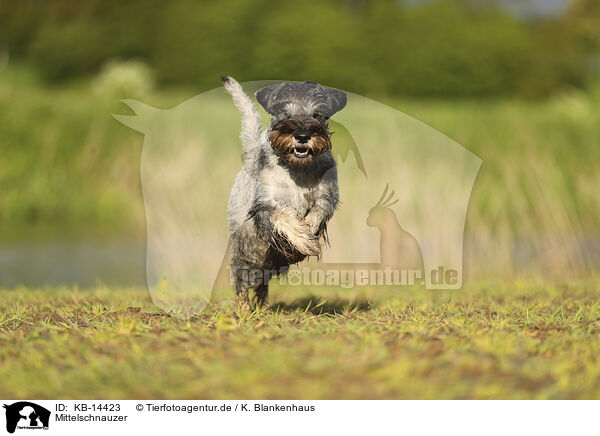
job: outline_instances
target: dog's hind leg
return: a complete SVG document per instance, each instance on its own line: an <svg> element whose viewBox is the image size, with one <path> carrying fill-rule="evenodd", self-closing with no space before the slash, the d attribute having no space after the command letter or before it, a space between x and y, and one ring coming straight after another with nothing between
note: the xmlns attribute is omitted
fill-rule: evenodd
<svg viewBox="0 0 600 436"><path fill-rule="evenodd" d="M261 284L255 289L256 306L261 307L259 306L264 306L267 304L268 292L268 284Z"/></svg>
<svg viewBox="0 0 600 436"><path fill-rule="evenodd" d="M236 303L238 310L245 311L249 311L250 309L249 291L249 287L247 283L239 283L236 287Z"/></svg>
<svg viewBox="0 0 600 436"><path fill-rule="evenodd" d="M243 266L243 264L236 259L236 248L235 243L232 247L232 253L233 259L231 272L234 280L235 298L236 305L238 310L246 311L250 309L249 292L251 285L248 274L248 269Z"/></svg>
<svg viewBox="0 0 600 436"><path fill-rule="evenodd" d="M247 94L243 90L241 86L236 80L229 76L223 76L221 79L226 90L232 97L234 103L240 112L241 116L242 129L240 136L245 154L260 144L260 137L263 130L259 112Z"/></svg>

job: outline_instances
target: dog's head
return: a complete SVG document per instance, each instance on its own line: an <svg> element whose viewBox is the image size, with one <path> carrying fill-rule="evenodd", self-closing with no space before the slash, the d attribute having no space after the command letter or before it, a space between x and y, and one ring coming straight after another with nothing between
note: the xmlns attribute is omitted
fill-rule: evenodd
<svg viewBox="0 0 600 436"><path fill-rule="evenodd" d="M332 145L327 120L346 105L347 97L345 93L337 89L327 88L313 82L288 82L263 88L256 92L257 100L273 118L268 136L272 147L289 163L293 165L308 165L320 154L330 150Z"/></svg>

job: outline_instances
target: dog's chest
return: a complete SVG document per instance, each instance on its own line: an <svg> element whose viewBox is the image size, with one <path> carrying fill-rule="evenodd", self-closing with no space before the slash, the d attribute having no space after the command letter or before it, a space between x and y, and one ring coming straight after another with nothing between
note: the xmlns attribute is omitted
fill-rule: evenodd
<svg viewBox="0 0 600 436"><path fill-rule="evenodd" d="M304 214L313 206L316 196L317 184L305 183L300 184L284 169L278 166L264 170L261 175L261 197L269 202L273 202L273 205L278 204L286 204L294 207L300 214Z"/></svg>

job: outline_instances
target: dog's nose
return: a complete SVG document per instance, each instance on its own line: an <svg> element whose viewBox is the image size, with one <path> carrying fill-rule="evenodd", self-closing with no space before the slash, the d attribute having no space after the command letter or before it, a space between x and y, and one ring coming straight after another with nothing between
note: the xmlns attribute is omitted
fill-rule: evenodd
<svg viewBox="0 0 600 436"><path fill-rule="evenodd" d="M309 141L311 137L311 133L309 132L303 131L299 131L301 132L297 132L294 134L294 138L300 143L305 143Z"/></svg>

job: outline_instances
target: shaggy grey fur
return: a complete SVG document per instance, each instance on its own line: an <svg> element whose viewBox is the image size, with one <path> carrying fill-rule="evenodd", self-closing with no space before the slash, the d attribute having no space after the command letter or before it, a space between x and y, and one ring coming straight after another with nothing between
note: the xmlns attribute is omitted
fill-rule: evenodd
<svg viewBox="0 0 600 436"><path fill-rule="evenodd" d="M303 160L303 154L307 147L312 154L307 164L295 164L295 159L286 159L282 151L271 146L268 133L282 120L291 120L303 126L310 121L316 125L318 117L327 133L326 119L345 106L347 97L342 91L324 87L312 82L290 82L263 88L256 93L257 101L274 117L268 130L263 130L258 110L236 80L230 77L222 77L223 83L241 114L242 126L241 137L244 155L244 164L237 176L229 198L228 214L232 258L231 271L240 306L249 307L249 289L255 289L257 304L265 304L268 293L268 282L270 277L286 271L287 267L303 260L308 256L320 254L321 246L326 239L326 225L333 215L339 200L336 163L330 151L313 152L316 147L311 139L302 138L300 133L294 132L288 135L295 154L298 146L299 161Z"/></svg>
<svg viewBox="0 0 600 436"><path fill-rule="evenodd" d="M297 113L311 114L318 113L329 119L335 113L341 110L346 105L347 97L345 93L339 90L331 88L326 88L313 82L289 82L270 86L263 88L256 92L257 101L264 107L266 111L277 119L295 109Z"/></svg>

